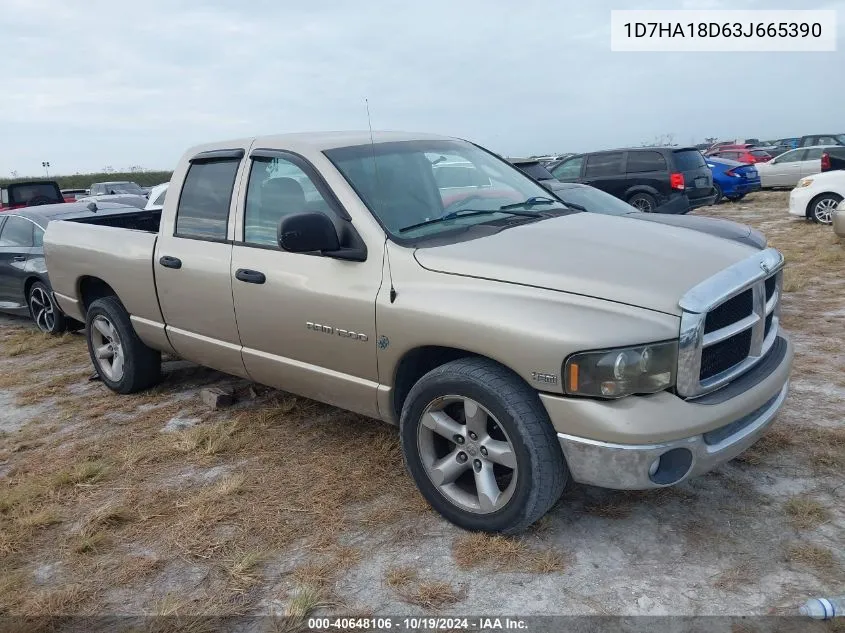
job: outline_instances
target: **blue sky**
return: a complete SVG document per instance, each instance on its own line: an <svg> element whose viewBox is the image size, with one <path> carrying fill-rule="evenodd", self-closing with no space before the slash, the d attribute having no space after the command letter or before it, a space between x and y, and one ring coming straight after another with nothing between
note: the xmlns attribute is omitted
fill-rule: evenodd
<svg viewBox="0 0 845 633"><path fill-rule="evenodd" d="M4 28L0 43L0 72L4 87L0 101L0 174L40 175L43 159L58 173L129 167L171 168L189 145L226 138L293 131L367 128L364 98L369 98L374 128L433 132L469 138L505 155L587 150L648 142L669 132L680 143L701 142L705 136L762 138L821 132L844 132L845 1L798 4L789 0L704 0L679 2L455 0L335 2L146 0L142 3L51 0L0 0ZM609 38L610 8L800 8L837 8L840 49L834 53L611 53Z"/></svg>

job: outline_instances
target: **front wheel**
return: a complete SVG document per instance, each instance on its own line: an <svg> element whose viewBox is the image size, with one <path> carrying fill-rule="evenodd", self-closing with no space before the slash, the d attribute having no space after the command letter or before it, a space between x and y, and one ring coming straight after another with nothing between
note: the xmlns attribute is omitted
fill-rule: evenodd
<svg viewBox="0 0 845 633"><path fill-rule="evenodd" d="M808 206L808 215L814 222L828 225L832 223L832 212L843 199L840 195L833 193L824 193L813 199Z"/></svg>
<svg viewBox="0 0 845 633"><path fill-rule="evenodd" d="M67 328L67 319L55 303L48 287L42 281L35 281L30 288L27 297L27 302L31 316L36 325L41 332L55 335L63 333Z"/></svg>
<svg viewBox="0 0 845 633"><path fill-rule="evenodd" d="M126 394L143 390L155 384L160 378L161 357L159 352L148 347L140 340L131 324L128 313L116 297L106 297L94 301L88 309L86 317L86 336L90 357L101 380L112 390L119 393Z"/></svg>
<svg viewBox="0 0 845 633"><path fill-rule="evenodd" d="M511 371L487 359L467 358L450 362L429 372L414 385L405 402L401 417L400 430L403 453L407 469L425 498L446 519L464 529L492 532L515 533L525 529L544 515L559 498L568 479L568 470L553 427L536 393Z"/></svg>

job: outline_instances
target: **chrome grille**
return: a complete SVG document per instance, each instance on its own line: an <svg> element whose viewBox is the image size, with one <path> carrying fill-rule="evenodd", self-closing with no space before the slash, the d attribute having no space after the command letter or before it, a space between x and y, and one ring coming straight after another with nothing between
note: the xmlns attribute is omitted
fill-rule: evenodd
<svg viewBox="0 0 845 633"><path fill-rule="evenodd" d="M677 389L680 396L695 397L718 389L749 370L761 360L771 347L777 336L782 284L783 257L777 250L768 248L724 270L690 290L681 300L682 315L679 348Z"/></svg>

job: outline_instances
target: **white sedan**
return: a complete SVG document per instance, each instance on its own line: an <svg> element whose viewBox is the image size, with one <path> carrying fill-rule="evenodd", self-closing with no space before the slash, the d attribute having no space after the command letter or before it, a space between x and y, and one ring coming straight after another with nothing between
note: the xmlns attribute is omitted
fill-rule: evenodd
<svg viewBox="0 0 845 633"><path fill-rule="evenodd" d="M845 169L825 172L800 179L795 188L790 192L789 213L796 216L804 217L823 224L832 224L832 212L845 197Z"/></svg>
<svg viewBox="0 0 845 633"><path fill-rule="evenodd" d="M767 162L754 164L760 176L762 188L783 187L793 187L803 177L821 173L821 155L828 146L816 146L790 150Z"/></svg>

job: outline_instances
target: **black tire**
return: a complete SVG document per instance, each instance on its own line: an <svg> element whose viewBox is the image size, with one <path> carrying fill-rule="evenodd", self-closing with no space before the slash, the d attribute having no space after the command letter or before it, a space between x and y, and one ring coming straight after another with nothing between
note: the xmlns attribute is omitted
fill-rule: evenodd
<svg viewBox="0 0 845 633"><path fill-rule="evenodd" d="M569 478L569 472L553 426L535 391L510 370L488 359L474 357L455 360L436 368L425 375L414 385L405 401L401 416L400 431L403 454L407 470L428 502L446 519L462 528L475 531L517 533L524 530L544 515L560 497ZM499 509L486 513L471 512L450 501L437 487L427 473L420 454L418 434L423 414L430 403L446 395L470 398L488 410L505 432L512 446L518 470L513 492L508 501Z"/></svg>
<svg viewBox="0 0 845 633"><path fill-rule="evenodd" d="M116 297L110 296L95 301L89 306L86 316L85 332L90 358L101 380L112 390L118 393L127 394L144 390L154 385L161 379L161 356L159 351L151 349L140 340L131 324L128 313ZM117 379L110 378L105 372L95 352L92 331L92 324L97 317L104 317L116 331L123 358L123 372Z"/></svg>
<svg viewBox="0 0 845 633"><path fill-rule="evenodd" d="M651 194L639 192L641 193L636 193L628 198L627 202L638 209L639 211L649 213L653 212L657 207L657 201Z"/></svg>
<svg viewBox="0 0 845 633"><path fill-rule="evenodd" d="M745 197L746 194L738 194L740 195L730 196L726 198L731 202L737 202L741 200Z"/></svg>
<svg viewBox="0 0 845 633"><path fill-rule="evenodd" d="M716 194L716 198L713 203L714 206L721 203L724 197L723 192L721 188L718 184L714 182L713 185Z"/></svg>
<svg viewBox="0 0 845 633"><path fill-rule="evenodd" d="M807 210L807 217L815 223L828 225L832 224L832 211L844 198L836 193L823 193L812 199L808 205ZM820 203L832 201L832 205L828 210L826 219L820 213L816 206Z"/></svg>
<svg viewBox="0 0 845 633"><path fill-rule="evenodd" d="M66 331L68 326L68 321L55 302L50 289L46 284L40 281L35 281L29 289L27 296L27 303L31 317L41 332L53 335L58 335Z"/></svg>

